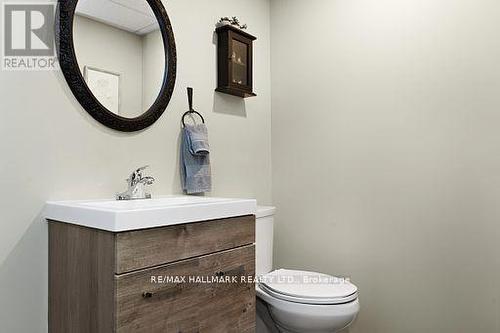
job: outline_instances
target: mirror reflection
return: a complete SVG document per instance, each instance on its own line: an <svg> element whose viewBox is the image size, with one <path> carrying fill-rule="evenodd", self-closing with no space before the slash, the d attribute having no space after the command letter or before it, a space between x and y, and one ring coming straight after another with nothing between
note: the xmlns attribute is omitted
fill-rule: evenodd
<svg viewBox="0 0 500 333"><path fill-rule="evenodd" d="M80 70L89 88L102 105L114 114L127 118L136 118L148 110L156 100L160 92L165 71L165 54L163 40L157 20L151 8L146 0L79 0L76 9L73 27L73 41L76 55Z"/></svg>

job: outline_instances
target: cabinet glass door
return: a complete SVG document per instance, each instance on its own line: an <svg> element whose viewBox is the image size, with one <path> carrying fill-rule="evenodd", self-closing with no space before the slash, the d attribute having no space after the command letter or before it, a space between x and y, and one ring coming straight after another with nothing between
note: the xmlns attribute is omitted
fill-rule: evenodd
<svg viewBox="0 0 500 333"><path fill-rule="evenodd" d="M244 43L234 39L232 41L232 53L231 57L232 65L232 83L242 85L248 86L248 45Z"/></svg>

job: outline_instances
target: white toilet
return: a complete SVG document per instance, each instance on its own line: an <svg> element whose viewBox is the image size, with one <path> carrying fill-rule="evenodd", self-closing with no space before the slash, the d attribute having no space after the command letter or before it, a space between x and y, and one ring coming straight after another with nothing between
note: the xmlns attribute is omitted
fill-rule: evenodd
<svg viewBox="0 0 500 333"><path fill-rule="evenodd" d="M272 271L273 237L274 214L276 209L272 207L258 207L256 227L256 272L261 281L256 285L257 301L257 333L329 333L338 332L348 327L355 320L360 308L357 287L348 281L321 273L281 269Z"/></svg>

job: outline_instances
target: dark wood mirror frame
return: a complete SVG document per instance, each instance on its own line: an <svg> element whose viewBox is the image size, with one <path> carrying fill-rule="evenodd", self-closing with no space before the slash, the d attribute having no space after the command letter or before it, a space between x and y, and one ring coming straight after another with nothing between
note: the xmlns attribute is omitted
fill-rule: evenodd
<svg viewBox="0 0 500 333"><path fill-rule="evenodd" d="M141 115L135 118L126 118L115 114L110 111L99 102L87 85L80 70L75 52L73 41L73 23L78 0L58 0L56 19L56 41L60 66L67 82L73 93L82 106L91 116L102 124L117 131L128 132L140 131L150 126L158 120L164 112L170 101L174 89L176 77L176 65L177 61L175 40L171 24L166 11L160 0L146 0L152 9L158 21L162 35L165 54L165 71L162 86L158 97L151 107Z"/></svg>

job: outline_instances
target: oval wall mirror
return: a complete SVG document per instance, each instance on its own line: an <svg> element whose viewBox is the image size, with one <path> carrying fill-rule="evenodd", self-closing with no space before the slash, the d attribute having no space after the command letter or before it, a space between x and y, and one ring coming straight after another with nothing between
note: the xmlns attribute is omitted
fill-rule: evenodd
<svg viewBox="0 0 500 333"><path fill-rule="evenodd" d="M174 36L168 15L160 0L59 0L57 17L59 30L57 38L59 62L67 82L78 101L92 117L107 127L120 131L129 132L142 130L148 127L161 117L169 102L174 88L176 76L176 49Z"/></svg>

